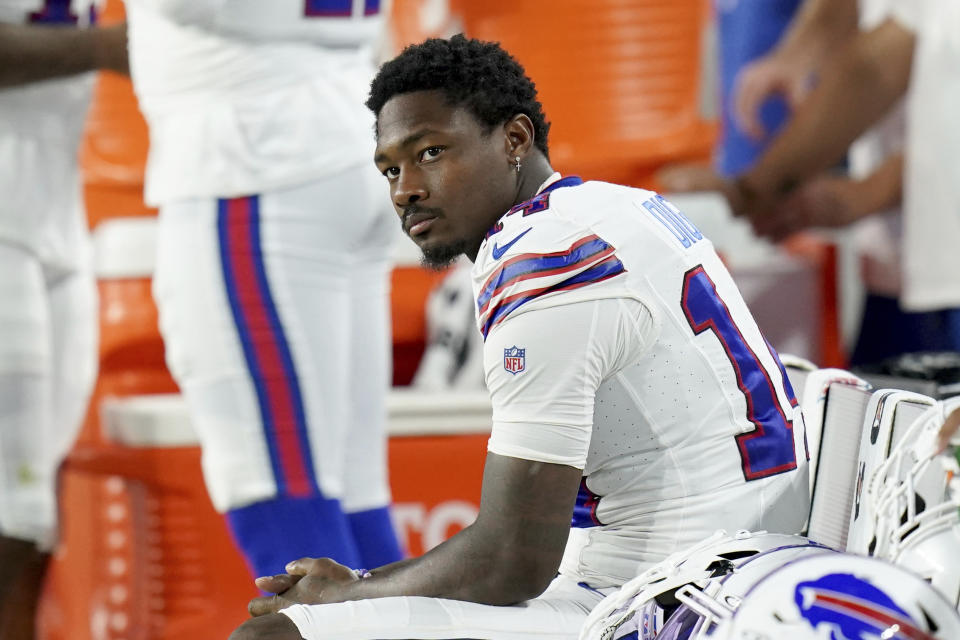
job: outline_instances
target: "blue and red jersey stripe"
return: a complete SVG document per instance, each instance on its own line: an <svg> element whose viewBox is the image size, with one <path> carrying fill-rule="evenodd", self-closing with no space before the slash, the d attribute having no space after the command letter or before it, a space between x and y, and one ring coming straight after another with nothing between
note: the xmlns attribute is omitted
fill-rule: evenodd
<svg viewBox="0 0 960 640"><path fill-rule="evenodd" d="M566 250L547 254L527 253L516 256L505 261L485 282L477 299L478 313L482 314L492 298L506 288L518 282L533 278L549 276L580 268L590 263L613 253L613 247L594 234L577 241Z"/></svg>
<svg viewBox="0 0 960 640"><path fill-rule="evenodd" d="M311 454L303 401L292 356L270 288L261 249L259 196L218 200L218 228L221 263L227 295L246 362L255 387L270 459L279 495L304 496L320 494Z"/></svg>
<svg viewBox="0 0 960 640"><path fill-rule="evenodd" d="M573 512L571 523L571 527L578 528L588 528L603 525L597 515L597 510L601 496L594 493L587 486L587 477L582 477Z"/></svg>
<svg viewBox="0 0 960 640"><path fill-rule="evenodd" d="M484 337L513 311L540 296L555 292L569 290L600 282L625 272L625 268L614 254L614 248L596 235L591 235L575 241L567 250L546 254L526 253L507 260L485 281L477 301L478 315L482 320L481 332ZM534 289L527 289L501 299L496 297L510 287L528 279L552 277L552 284ZM556 275L572 274L566 278L557 282Z"/></svg>
<svg viewBox="0 0 960 640"><path fill-rule="evenodd" d="M505 298L492 307L482 329L484 339L492 329L505 319L508 315L519 307L543 295L556 292L572 290L592 284L598 283L621 274L626 271L622 264L616 257L612 255L604 260L560 282L547 287L531 290Z"/></svg>

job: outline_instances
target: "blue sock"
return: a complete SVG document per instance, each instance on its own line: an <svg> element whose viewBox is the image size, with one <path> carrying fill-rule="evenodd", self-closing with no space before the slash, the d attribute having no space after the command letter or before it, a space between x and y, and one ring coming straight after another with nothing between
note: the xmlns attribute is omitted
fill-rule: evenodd
<svg viewBox="0 0 960 640"><path fill-rule="evenodd" d="M350 567L360 566L361 558L353 539L350 525L340 506L339 501L316 496L302 498L280 497L228 511L225 516L232 535L256 577L285 573L285 565L292 560L304 557L329 557Z"/></svg>
<svg viewBox="0 0 960 640"><path fill-rule="evenodd" d="M400 548L387 507L382 507L364 511L349 513L347 517L358 549L363 567L370 569L392 563L402 559L404 555Z"/></svg>

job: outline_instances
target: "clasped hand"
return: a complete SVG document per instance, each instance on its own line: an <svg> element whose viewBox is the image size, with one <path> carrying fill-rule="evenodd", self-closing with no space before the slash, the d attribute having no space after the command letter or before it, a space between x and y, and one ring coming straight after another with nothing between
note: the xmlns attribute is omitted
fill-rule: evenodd
<svg viewBox="0 0 960 640"><path fill-rule="evenodd" d="M253 598L247 608L251 616L258 616L273 613L295 604L322 604L342 601L336 595L338 586L353 582L359 579L351 569L328 558L303 558L290 562L285 568L288 573L256 578L255 583L258 588L274 595Z"/></svg>
<svg viewBox="0 0 960 640"><path fill-rule="evenodd" d="M863 207L865 187L857 181L826 175L817 176L797 186L788 194L777 196L770 194L754 194L754 201L746 202L733 181L723 178L708 167L695 165L672 167L662 170L657 177L666 192L715 191L723 193L733 214L748 219L756 235L778 242L795 233L817 227L840 227L851 223L870 212Z"/></svg>

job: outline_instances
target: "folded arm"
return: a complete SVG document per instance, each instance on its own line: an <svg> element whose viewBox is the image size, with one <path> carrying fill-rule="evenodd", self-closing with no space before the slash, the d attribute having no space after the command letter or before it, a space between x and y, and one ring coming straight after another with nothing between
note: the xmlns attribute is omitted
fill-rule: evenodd
<svg viewBox="0 0 960 640"><path fill-rule="evenodd" d="M405 560L373 570L368 577L359 579L347 568L328 559L300 559L286 567L291 574L257 579L258 587L280 595L255 599L249 604L250 613L255 616L273 613L290 604L319 604L394 596L423 596L461 600L493 605L508 605L539 596L556 575L569 531L570 521L582 471L577 468L491 454L487 457L480 508L476 521L459 533L420 557Z"/></svg>
<svg viewBox="0 0 960 640"><path fill-rule="evenodd" d="M333 591L325 601L348 600L396 595L419 595L455 599L494 605L506 605L537 597L556 575L570 529L570 521L582 471L571 467L491 454L487 456L479 514L473 524L421 557L374 570L371 577L346 584L341 589Z"/></svg>
<svg viewBox="0 0 960 640"><path fill-rule="evenodd" d="M739 127L754 139L760 140L767 136L759 116L760 106L773 94L782 94L794 111L808 94L815 74L821 69L826 59L857 32L858 13L856 0L807 0L802 5L778 45L768 54L750 64L739 74L733 94L733 112Z"/></svg>
<svg viewBox="0 0 960 640"><path fill-rule="evenodd" d="M743 207L747 213L757 213L757 205L789 191L798 184L829 167L841 158L851 143L870 126L880 119L907 90L915 40L914 33L891 18L875 29L858 35L840 55L836 63L826 70L818 86L753 168L742 177Z"/></svg>
<svg viewBox="0 0 960 640"><path fill-rule="evenodd" d="M817 67L833 51L856 32L858 19L857 0L806 0L801 6L776 49L778 54L810 59L811 66Z"/></svg>

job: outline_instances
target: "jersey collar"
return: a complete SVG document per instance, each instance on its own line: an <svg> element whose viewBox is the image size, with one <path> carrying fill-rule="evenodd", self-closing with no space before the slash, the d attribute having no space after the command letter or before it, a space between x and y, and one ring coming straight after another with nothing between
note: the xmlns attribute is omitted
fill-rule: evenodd
<svg viewBox="0 0 960 640"><path fill-rule="evenodd" d="M583 180L578 176L574 176L562 177L559 172L555 172L543 182L538 189L536 194L529 200L514 206L508 212L504 214L504 217L521 208L534 199L544 194L559 188L575 186L583 184ZM503 228L502 218L487 231L484 237L484 242Z"/></svg>
<svg viewBox="0 0 960 640"><path fill-rule="evenodd" d="M562 177L559 172L555 172L550 176L541 184L536 193L537 195L554 190L558 188L574 186L583 184L583 180L578 176L574 176Z"/></svg>

